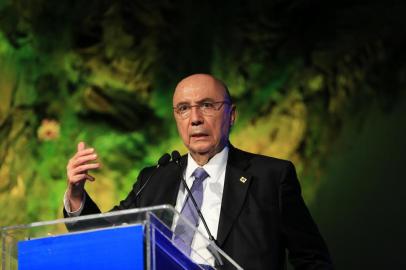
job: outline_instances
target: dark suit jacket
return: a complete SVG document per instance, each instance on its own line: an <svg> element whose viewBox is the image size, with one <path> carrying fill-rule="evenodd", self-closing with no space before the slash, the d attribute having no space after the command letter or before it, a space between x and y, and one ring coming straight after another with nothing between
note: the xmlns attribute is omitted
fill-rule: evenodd
<svg viewBox="0 0 406 270"><path fill-rule="evenodd" d="M264 269L277 270L286 268L286 249L291 263L297 269L333 269L327 248L301 196L301 191L294 167L291 162L245 152L230 146L225 178L223 197L217 237L218 246L245 269ZM134 196L155 168L151 167L142 170L135 185L125 200L121 201L113 210L118 210L156 205L167 204L175 205L180 185L180 170L173 161L158 169L137 199ZM82 215L101 212L91 198L87 196ZM186 164L187 158L183 155L181 164ZM240 180L243 176L246 180L243 184Z"/></svg>

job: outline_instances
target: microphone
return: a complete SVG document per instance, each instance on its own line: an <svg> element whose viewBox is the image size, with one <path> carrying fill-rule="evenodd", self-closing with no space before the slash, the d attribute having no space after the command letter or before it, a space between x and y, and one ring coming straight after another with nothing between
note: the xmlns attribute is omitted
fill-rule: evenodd
<svg viewBox="0 0 406 270"><path fill-rule="evenodd" d="M164 165L168 164L171 158L171 156L167 153L165 153L158 161L158 163L153 171L149 176L145 182L141 187L137 193L136 192L135 199L139 198L138 197L149 182L149 181L154 174L158 171L159 167L166 166Z"/></svg>
<svg viewBox="0 0 406 270"><path fill-rule="evenodd" d="M163 166L169 163L169 162L171 158L171 156L167 153L165 153L158 161L158 163L156 167L159 168L157 167Z"/></svg>
<svg viewBox="0 0 406 270"><path fill-rule="evenodd" d="M175 150L171 153L172 158L172 162L173 161L177 164L180 171L180 176L182 183L186 190L201 220L209 237L209 240L217 246L217 242L215 238L212 235L202 214L187 184L183 176L183 173L181 161L181 156L179 152ZM221 259L220 255L210 244L207 248L212 255L213 255L215 259L216 265L222 266L224 264Z"/></svg>

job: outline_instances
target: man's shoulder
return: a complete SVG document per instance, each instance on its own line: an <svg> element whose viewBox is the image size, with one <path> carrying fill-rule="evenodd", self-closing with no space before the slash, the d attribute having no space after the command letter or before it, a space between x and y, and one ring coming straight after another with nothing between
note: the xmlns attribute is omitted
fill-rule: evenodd
<svg viewBox="0 0 406 270"><path fill-rule="evenodd" d="M273 164L281 166L286 166L292 163L291 162L291 161L266 155L258 154L250 152L240 149L233 147L229 149L232 156L233 155L238 159L245 159L250 161L251 162L260 163Z"/></svg>
<svg viewBox="0 0 406 270"><path fill-rule="evenodd" d="M146 176L150 174L156 170L158 172L156 173L161 173L169 171L178 170L179 168L177 164L172 160L167 163L159 166L155 165L151 166L149 166L142 168L139 175Z"/></svg>
<svg viewBox="0 0 406 270"><path fill-rule="evenodd" d="M264 155L253 153L238 149L234 149L231 153L230 160L231 161L230 166L235 169L240 170L248 176L252 176L256 184L261 184L261 188L264 188L270 185L277 188L284 180L288 176L293 176L296 174L294 166L290 161L282 159Z"/></svg>

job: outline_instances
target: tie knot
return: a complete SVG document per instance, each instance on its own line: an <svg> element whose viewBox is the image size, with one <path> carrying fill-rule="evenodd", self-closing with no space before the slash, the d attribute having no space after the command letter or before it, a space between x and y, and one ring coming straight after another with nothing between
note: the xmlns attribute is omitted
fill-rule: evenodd
<svg viewBox="0 0 406 270"><path fill-rule="evenodd" d="M193 172L193 176L195 177L195 180L201 181L208 177L209 176L207 172L201 167L199 167Z"/></svg>

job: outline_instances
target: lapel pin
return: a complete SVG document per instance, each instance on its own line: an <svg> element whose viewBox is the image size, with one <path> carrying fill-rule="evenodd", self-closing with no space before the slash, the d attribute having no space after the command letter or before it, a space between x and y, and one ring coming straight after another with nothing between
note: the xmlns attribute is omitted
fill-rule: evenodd
<svg viewBox="0 0 406 270"><path fill-rule="evenodd" d="M245 183L247 180L247 178L246 178L242 176L241 175L240 182Z"/></svg>

